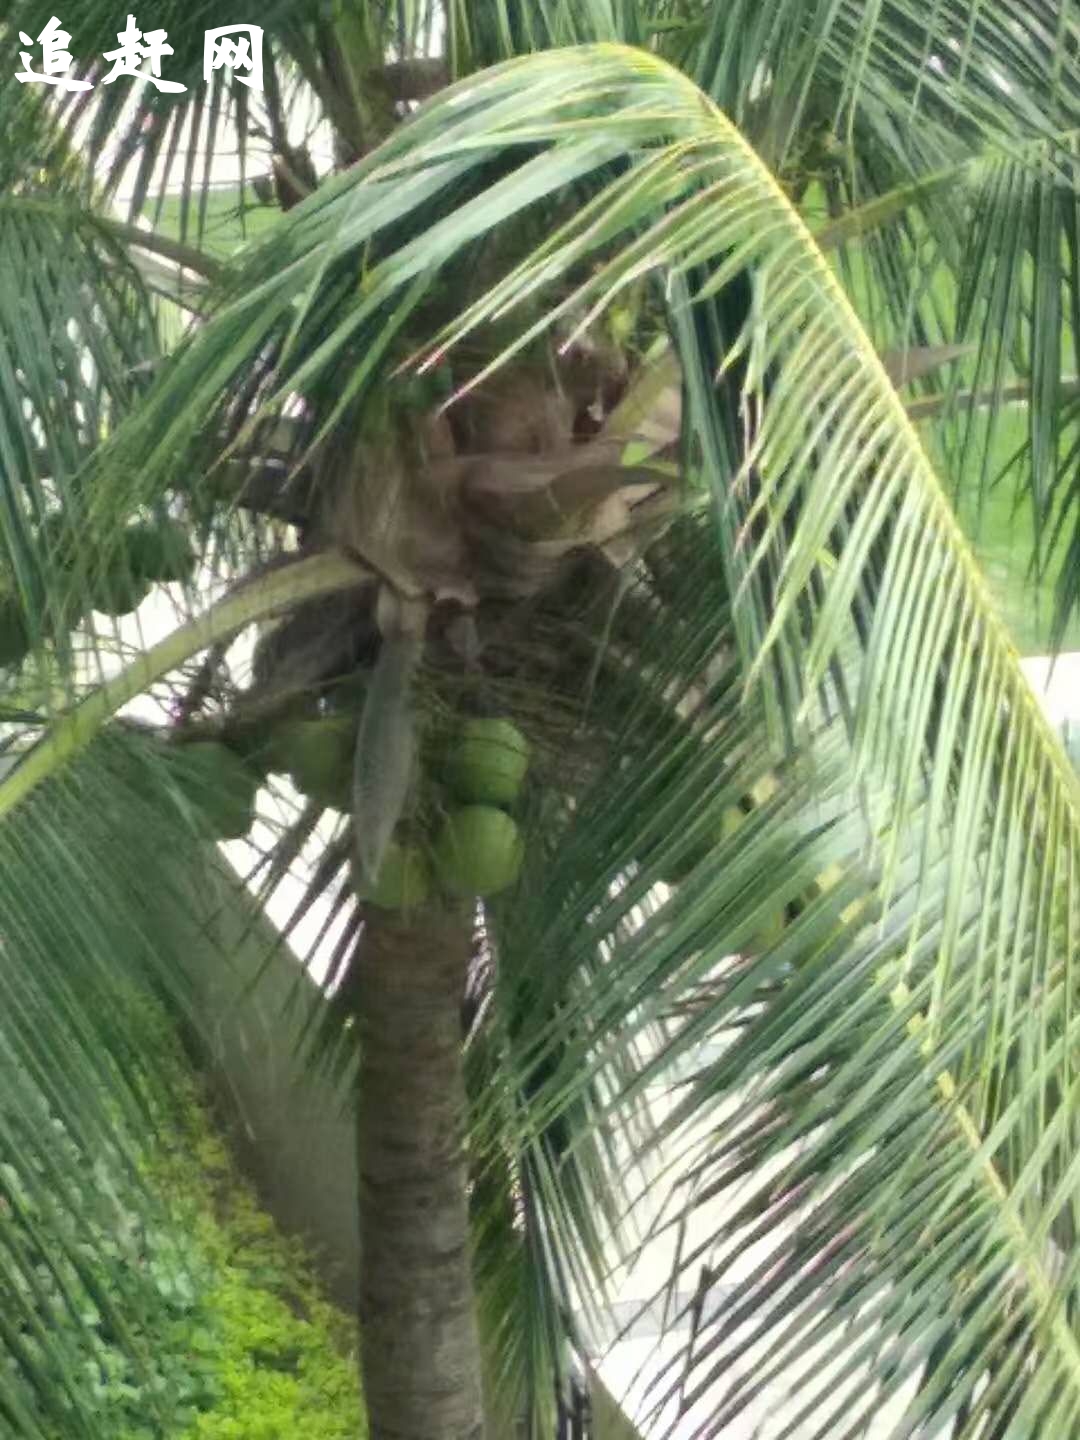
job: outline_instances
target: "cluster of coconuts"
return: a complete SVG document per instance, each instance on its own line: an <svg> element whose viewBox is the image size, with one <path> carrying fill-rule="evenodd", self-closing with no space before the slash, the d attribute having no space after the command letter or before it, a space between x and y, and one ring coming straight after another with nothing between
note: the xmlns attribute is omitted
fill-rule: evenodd
<svg viewBox="0 0 1080 1440"><path fill-rule="evenodd" d="M352 765L356 731L356 714L344 713L329 716L281 719L253 745L245 745L241 750L219 739L186 740L176 747L175 779L182 793L200 813L206 829L217 840L239 839L246 835L254 822L257 793L269 772L288 774L296 789L325 806L345 810L350 809Z"/></svg>
<svg viewBox="0 0 1080 1440"><path fill-rule="evenodd" d="M185 527L177 521L168 520L157 523L140 523L127 527L120 535L118 544L102 571L90 574L87 608L109 615L121 616L137 609L155 584L186 582L191 579L195 565L195 556Z"/></svg>
<svg viewBox="0 0 1080 1440"><path fill-rule="evenodd" d="M71 606L58 623L75 625L89 610L118 617L137 609L155 584L188 581L194 571L195 557L185 527L175 520L140 522L124 529L107 563L98 569L88 569L77 610ZM22 607L15 596L0 596L0 666L13 666L21 662L30 649L31 639ZM52 548L72 532L66 515L60 512L43 522L38 538L43 550Z"/></svg>
<svg viewBox="0 0 1080 1440"><path fill-rule="evenodd" d="M511 886L519 875L524 853L522 834L510 811L521 794L530 760L528 741L509 719L495 717L465 719L439 757L436 777L449 801L426 844L395 838L388 845L375 883L363 898L383 909L412 909L427 903L436 890L453 898L490 897ZM257 792L268 771L287 773L296 789L324 806L349 811L357 724L355 711L335 714L280 720L247 756L218 739L191 740L177 747L175 779L180 789L200 812L207 831L219 840L239 839L249 832L254 820Z"/></svg>
<svg viewBox="0 0 1080 1440"><path fill-rule="evenodd" d="M509 719L493 717L465 719L441 757L438 777L451 800L427 846L404 840L393 840L387 848L375 883L364 899L383 909L412 909L427 902L436 889L453 898L490 897L511 886L519 875L525 847L519 827L509 811L520 795L529 764L529 745L522 733Z"/></svg>

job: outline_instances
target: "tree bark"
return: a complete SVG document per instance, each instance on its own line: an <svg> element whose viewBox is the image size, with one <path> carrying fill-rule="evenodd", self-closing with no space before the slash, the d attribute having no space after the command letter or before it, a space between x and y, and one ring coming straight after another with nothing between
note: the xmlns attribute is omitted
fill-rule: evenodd
<svg viewBox="0 0 1080 1440"><path fill-rule="evenodd" d="M370 908L358 954L358 988L361 1056L358 1083L361 1258L360 1317L363 1382L372 1440L483 1440L482 1368L472 1279L463 1139L466 1109L460 1012L470 947L469 918L428 908L405 916Z"/></svg>

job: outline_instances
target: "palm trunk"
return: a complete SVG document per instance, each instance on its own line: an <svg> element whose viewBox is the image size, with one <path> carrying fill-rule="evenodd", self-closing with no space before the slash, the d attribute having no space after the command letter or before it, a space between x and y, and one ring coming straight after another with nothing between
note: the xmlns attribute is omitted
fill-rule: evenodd
<svg viewBox="0 0 1080 1440"><path fill-rule="evenodd" d="M430 908L407 917L370 909L359 958L360 1039L359 1130L361 1265L360 1317L363 1379L371 1440L483 1440L482 1372L470 1258L464 1148L465 1102L460 1011L470 946L468 920Z"/></svg>

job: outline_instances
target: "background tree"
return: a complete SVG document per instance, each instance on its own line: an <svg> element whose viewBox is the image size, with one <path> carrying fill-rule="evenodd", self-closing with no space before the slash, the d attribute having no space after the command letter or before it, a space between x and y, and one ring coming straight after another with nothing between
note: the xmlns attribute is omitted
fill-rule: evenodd
<svg viewBox="0 0 1080 1440"><path fill-rule="evenodd" d="M722 1275L730 1256L760 1241L766 1254L656 1388L657 1405L717 1433L773 1380L789 1381L812 1434L859 1434L888 1402L902 1403L898 1434L1068 1435L1080 1412L1076 1311L1072 970L1077 922L1078 784L1026 685L948 495L959 474L988 494L1010 401L1025 399L1026 434L1011 467L1030 500L1037 567L1059 571L1059 628L1075 606L1072 353L1077 288L1073 159L1078 83L1071 2L1001 11L860 4L500 4L273 8L264 98L200 73L206 6L161 13L187 92L96 90L64 106L10 81L0 93L14 152L0 212L0 532L8 573L6 690L18 763L3 784L5 1042L88 1148L112 1128L83 1082L93 1072L118 1096L153 1082L152 1056L132 1055L120 998L125 981L149 974L180 1004L183 967L157 922L193 904L169 879L176 845L246 832L261 780L287 771L307 801L265 851L260 894L265 903L315 833L323 851L296 920L330 897L334 991L317 1055L334 1060L358 1038L364 1386L375 1437L478 1436L485 1365L543 1432L563 1376L571 1312L601 1290L631 1194L627 1157L657 1140L641 1095L709 1039L720 1042L659 1133L706 1120L683 1210L726 1194L706 1250L676 1251L676 1275ZM235 257L211 253L209 157L237 140L281 214ZM183 614L177 629L101 683L118 650L114 616L163 582ZM8 1249L28 1285L4 1339L47 1407L60 1402L18 1337L34 1321L32 1264ZM83 56L111 47L114 17L87 0L66 20ZM176 698L168 727L106 722L160 681ZM333 132L329 174L301 133L312 118ZM48 15L22 0L2 22L36 36ZM20 1165L17 1127L4 1112L4 1154ZM182 177L178 205L154 197L167 173ZM230 641L261 625L249 667ZM835 1369L799 1369L811 1344ZM126 219L110 202L134 172ZM37 1433L9 1398L15 1433Z"/></svg>

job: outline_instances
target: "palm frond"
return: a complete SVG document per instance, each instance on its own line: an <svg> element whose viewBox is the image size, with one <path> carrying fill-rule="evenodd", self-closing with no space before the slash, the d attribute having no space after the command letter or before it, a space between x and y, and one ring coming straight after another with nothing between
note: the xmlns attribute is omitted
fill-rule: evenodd
<svg viewBox="0 0 1080 1440"><path fill-rule="evenodd" d="M3 1364L0 1368L0 1413L11 1436L76 1435L92 1440L101 1434L99 1408L85 1369L94 1356L95 1326L104 1323L137 1377L150 1369L141 1332L146 1287L140 1283L140 1231L116 1211L114 1241L128 1261L132 1284L104 1289L96 1251L111 1195L93 1191L109 1171L129 1177L131 1196L143 1196L143 1219L149 1226L157 1213L139 1170L139 1157L172 1105L158 1062L161 1018L154 1019L154 1003L162 1002L177 1015L192 1015L190 956L210 946L191 900L209 856L205 840L175 801L160 747L133 730L115 726L84 758L53 779L0 828L3 863L4 962L0 969L0 1074L0 1273L4 1274Z"/></svg>
<svg viewBox="0 0 1080 1440"><path fill-rule="evenodd" d="M42 586L51 566L50 545L40 530L47 517L64 505L78 502L78 475L107 432L116 428L141 394L159 354L155 321L139 278L115 234L75 204L32 195L7 195L0 202L0 262L3 266L0 376L0 539L9 605L18 602L18 617L30 631L43 620Z"/></svg>

